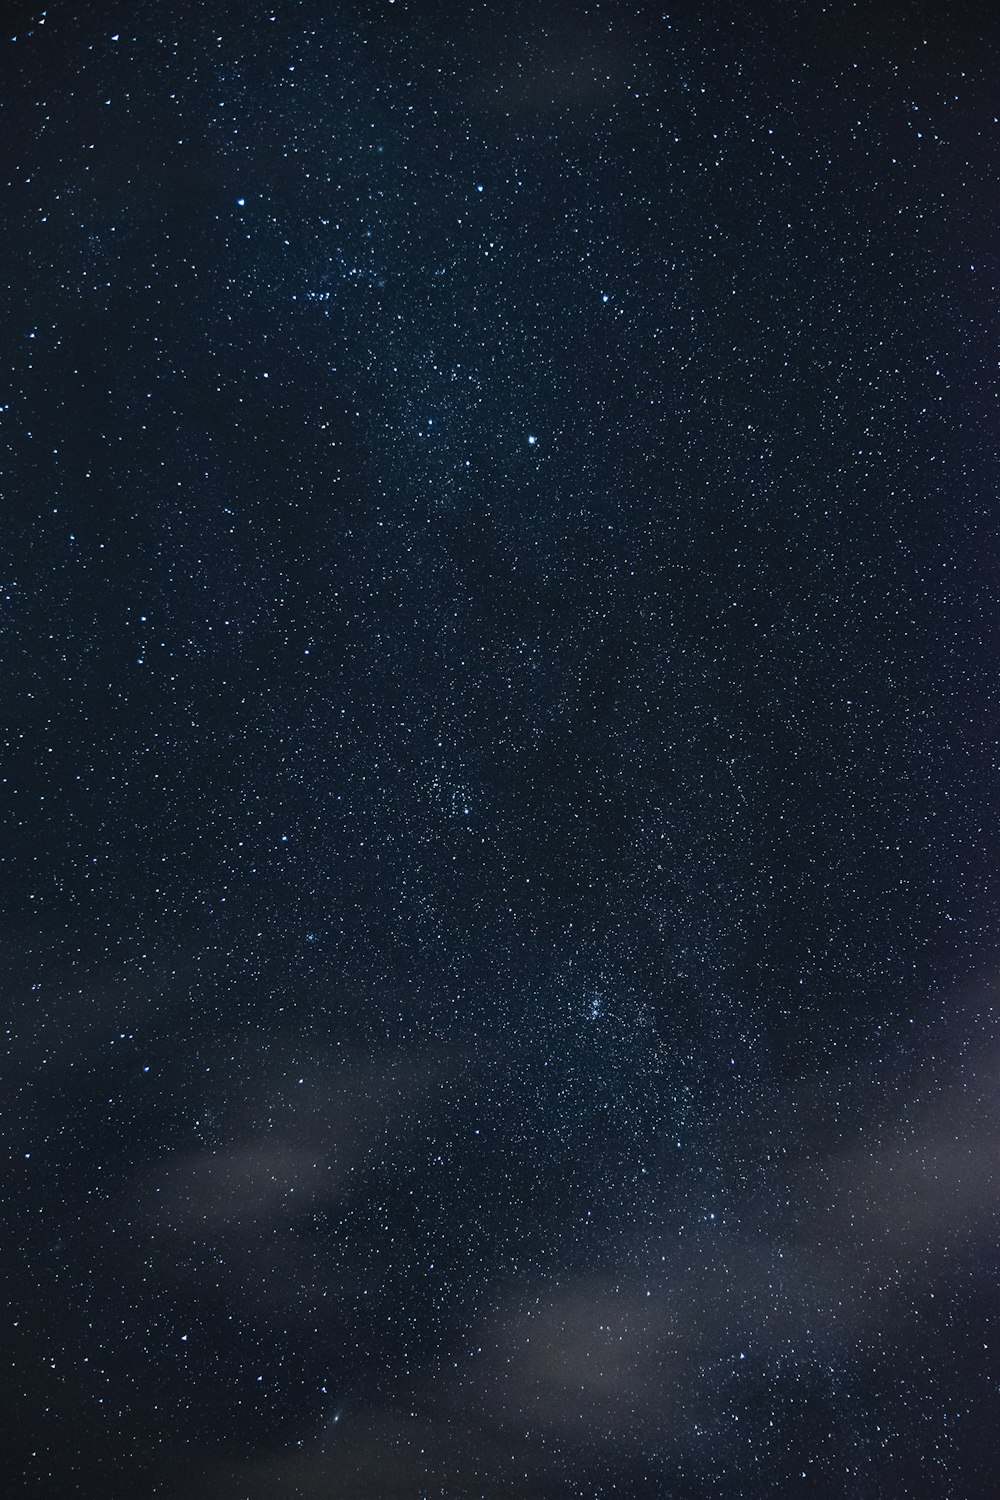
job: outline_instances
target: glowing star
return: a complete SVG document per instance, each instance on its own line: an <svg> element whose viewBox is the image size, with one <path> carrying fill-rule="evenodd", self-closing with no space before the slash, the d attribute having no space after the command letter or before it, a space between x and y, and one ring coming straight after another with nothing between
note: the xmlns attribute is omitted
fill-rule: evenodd
<svg viewBox="0 0 1000 1500"><path fill-rule="evenodd" d="M535 446L538 440L536 436L532 434L529 434L527 440L529 446Z"/></svg>

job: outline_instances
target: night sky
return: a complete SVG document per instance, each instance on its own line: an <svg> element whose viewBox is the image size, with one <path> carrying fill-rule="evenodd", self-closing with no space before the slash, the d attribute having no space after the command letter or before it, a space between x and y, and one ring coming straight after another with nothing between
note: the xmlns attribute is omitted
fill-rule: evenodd
<svg viewBox="0 0 1000 1500"><path fill-rule="evenodd" d="M1000 9L984 0L708 0L698 5L433 0L8 4L0 24L0 497L3 1126L0 1496L66 1500L993 1500L1000 1492L1000 580L998 576Z"/></svg>

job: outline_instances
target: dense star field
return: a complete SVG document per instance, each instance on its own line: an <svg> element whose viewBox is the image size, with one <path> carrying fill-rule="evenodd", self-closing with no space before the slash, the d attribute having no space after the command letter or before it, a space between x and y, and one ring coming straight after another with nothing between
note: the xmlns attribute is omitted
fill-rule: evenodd
<svg viewBox="0 0 1000 1500"><path fill-rule="evenodd" d="M1000 10L971 0L707 0L703 5L325 0L17 4L0 36L2 793L3 1201L0 1496L71 1500L993 1500L1000 1491L1000 1217L998 329Z"/></svg>

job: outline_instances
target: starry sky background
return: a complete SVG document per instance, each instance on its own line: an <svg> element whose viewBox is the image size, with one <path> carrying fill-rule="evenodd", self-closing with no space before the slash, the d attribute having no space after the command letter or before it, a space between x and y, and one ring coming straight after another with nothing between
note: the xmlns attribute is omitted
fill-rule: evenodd
<svg viewBox="0 0 1000 1500"><path fill-rule="evenodd" d="M775 0L757 5L324 3L123 5L7 5L2 42L2 452L4 1200L3 1495L183 1500L622 1497L637 1500L995 1496L1000 1482L997 944L997 219L1000 14L971 0Z"/></svg>

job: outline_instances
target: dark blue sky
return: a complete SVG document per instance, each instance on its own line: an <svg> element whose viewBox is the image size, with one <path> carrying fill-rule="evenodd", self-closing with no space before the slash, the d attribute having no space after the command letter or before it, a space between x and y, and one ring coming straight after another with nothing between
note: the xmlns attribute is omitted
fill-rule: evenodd
<svg viewBox="0 0 1000 1500"><path fill-rule="evenodd" d="M485 1496L868 1500L995 1495L996 1351L997 470L998 20L988 4L547 5L169 4L13 6L2 37L2 316L3 922L8 1168L4 1495L237 1500Z"/></svg>

